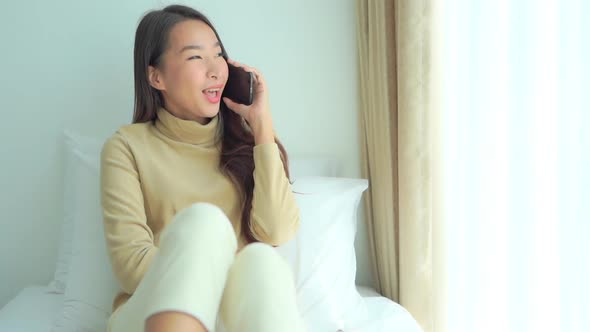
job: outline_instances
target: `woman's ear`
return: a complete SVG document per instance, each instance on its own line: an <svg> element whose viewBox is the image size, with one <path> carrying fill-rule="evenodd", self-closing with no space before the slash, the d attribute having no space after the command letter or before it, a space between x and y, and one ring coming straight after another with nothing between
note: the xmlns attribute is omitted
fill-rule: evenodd
<svg viewBox="0 0 590 332"><path fill-rule="evenodd" d="M149 84L153 87L158 90L165 90L165 86L161 76L161 72L156 68L152 66L148 66L148 78Z"/></svg>

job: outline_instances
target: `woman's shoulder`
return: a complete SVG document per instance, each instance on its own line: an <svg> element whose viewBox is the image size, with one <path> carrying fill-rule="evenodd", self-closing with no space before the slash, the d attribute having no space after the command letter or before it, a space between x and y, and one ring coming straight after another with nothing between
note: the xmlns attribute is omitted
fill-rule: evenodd
<svg viewBox="0 0 590 332"><path fill-rule="evenodd" d="M132 149L132 147L144 145L152 139L153 139L153 133L151 129L152 125L149 121L146 123L137 123L125 125L118 128L111 136L107 138L103 146L103 150L118 149Z"/></svg>
<svg viewBox="0 0 590 332"><path fill-rule="evenodd" d="M125 125L120 127L115 134L123 135L125 137L129 139L142 139L149 135L149 136L153 135L151 132L151 127L154 125L150 122L143 123L137 123Z"/></svg>

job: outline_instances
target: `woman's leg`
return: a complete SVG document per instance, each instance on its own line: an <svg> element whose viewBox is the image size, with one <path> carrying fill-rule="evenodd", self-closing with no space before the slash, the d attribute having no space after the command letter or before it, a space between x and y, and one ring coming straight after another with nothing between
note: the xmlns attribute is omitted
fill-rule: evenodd
<svg viewBox="0 0 590 332"><path fill-rule="evenodd" d="M166 311L152 315L146 321L145 328L145 332L158 332L163 331L186 332L209 332L198 319L188 314L170 311Z"/></svg>
<svg viewBox="0 0 590 332"><path fill-rule="evenodd" d="M221 209L209 203L197 203L177 213L173 220L164 230L160 238L159 251L132 297L112 317L109 324L111 332L123 332L166 331L178 331L178 328L192 328L195 332L204 327L209 331L214 330L218 310L227 276L228 271L234 259L237 246L237 242L232 225ZM177 330L170 326L162 325L175 324ZM146 320L151 326L146 327Z"/></svg>
<svg viewBox="0 0 590 332"><path fill-rule="evenodd" d="M229 272L225 290L223 296L220 311L221 318L226 331L230 332L245 331L268 332L301 332L305 330L303 322L297 308L295 287L291 269L280 255L271 246L260 243L255 243L247 246L237 255Z"/></svg>

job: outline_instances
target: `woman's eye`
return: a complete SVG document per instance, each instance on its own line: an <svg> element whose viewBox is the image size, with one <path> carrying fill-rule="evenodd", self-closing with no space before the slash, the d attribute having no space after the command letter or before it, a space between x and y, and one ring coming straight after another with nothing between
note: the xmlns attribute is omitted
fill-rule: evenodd
<svg viewBox="0 0 590 332"><path fill-rule="evenodd" d="M223 56L223 52L221 52L217 54L218 57L222 57Z"/></svg>
<svg viewBox="0 0 590 332"><path fill-rule="evenodd" d="M195 56L193 56L189 58L189 60L194 59L202 59L201 56L197 55Z"/></svg>

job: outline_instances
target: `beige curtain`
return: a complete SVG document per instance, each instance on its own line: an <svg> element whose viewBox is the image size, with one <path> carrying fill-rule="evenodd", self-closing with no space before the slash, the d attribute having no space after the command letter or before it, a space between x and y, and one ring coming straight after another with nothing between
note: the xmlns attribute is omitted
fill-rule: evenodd
<svg viewBox="0 0 590 332"><path fill-rule="evenodd" d="M365 210L373 272L378 290L384 295L401 304L413 315L425 331L434 331L436 296L433 292L433 238L433 221L436 217L438 202L434 203L436 180L433 176L433 164L437 162L435 115L432 111L433 87L430 83L431 75L431 18L429 2L425 0L357 0L357 36L359 56L360 84L360 120L362 168L363 176L370 180L370 189L365 197Z"/></svg>

